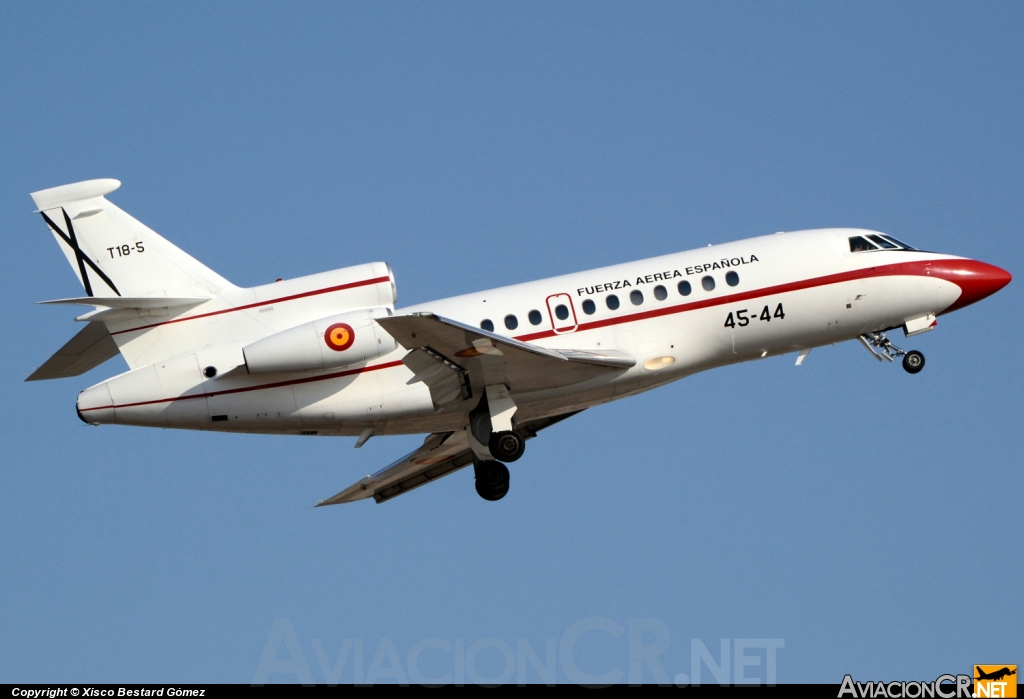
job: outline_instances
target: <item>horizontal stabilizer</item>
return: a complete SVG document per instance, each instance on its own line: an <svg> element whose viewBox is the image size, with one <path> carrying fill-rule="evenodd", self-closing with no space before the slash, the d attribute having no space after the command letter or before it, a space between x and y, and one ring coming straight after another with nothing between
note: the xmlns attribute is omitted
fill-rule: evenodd
<svg viewBox="0 0 1024 699"><path fill-rule="evenodd" d="M118 354L118 349L104 323L96 322L87 325L32 374L25 380L32 381L71 377L80 375L96 367Z"/></svg>
<svg viewBox="0 0 1024 699"><path fill-rule="evenodd" d="M43 305L87 305L121 309L144 309L192 306L198 305L210 300L210 297L77 297L36 302Z"/></svg>

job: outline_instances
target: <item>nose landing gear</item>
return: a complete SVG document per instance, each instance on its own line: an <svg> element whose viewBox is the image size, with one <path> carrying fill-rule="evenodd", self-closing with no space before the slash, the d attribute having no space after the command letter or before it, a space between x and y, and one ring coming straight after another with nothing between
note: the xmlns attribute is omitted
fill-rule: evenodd
<svg viewBox="0 0 1024 699"><path fill-rule="evenodd" d="M911 374L919 373L924 368L925 362L924 356L920 351L914 350L907 352L895 346L892 342L888 340L884 332L877 333L865 333L858 338L879 362L884 359L892 363L896 357L903 356L902 365L905 371Z"/></svg>
<svg viewBox="0 0 1024 699"><path fill-rule="evenodd" d="M924 355L918 351L914 350L907 353L904 357L902 363L904 370L911 374L915 374L919 372L924 368L925 360Z"/></svg>

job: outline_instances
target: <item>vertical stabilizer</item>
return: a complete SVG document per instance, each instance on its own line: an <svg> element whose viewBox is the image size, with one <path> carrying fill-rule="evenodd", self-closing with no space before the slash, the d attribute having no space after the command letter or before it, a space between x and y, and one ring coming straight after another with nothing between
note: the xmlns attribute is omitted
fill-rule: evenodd
<svg viewBox="0 0 1024 699"><path fill-rule="evenodd" d="M47 227L52 233L88 296L93 297L146 297L153 296L192 297L213 296L233 287L229 282L108 201L104 196L120 187L120 182L113 179L96 179L35 192L31 195Z"/></svg>

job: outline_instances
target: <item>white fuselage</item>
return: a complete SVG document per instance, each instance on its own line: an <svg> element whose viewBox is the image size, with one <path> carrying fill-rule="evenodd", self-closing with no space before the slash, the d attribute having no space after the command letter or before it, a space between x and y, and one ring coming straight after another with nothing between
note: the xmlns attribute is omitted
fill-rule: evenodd
<svg viewBox="0 0 1024 699"><path fill-rule="evenodd" d="M706 369L853 339L864 333L894 328L951 309L964 291L941 270L964 257L905 250L850 253L848 238L861 230L829 229L770 235L435 301L393 311L396 315L425 311L479 328L489 320L495 333L552 349L617 350L637 359L635 366L578 384L524 393L510 387L520 421L568 413L644 391ZM462 429L472 405L436 411L427 388L401 361L408 351L400 346L389 353L351 366L308 372L249 374L241 363L240 347L259 339L250 328L245 336L139 367L82 392L78 412L89 422L248 432L335 435L357 435L371 427L375 435L436 432ZM200 306L169 322L181 325L210 323L215 316L228 324L233 313L245 314L265 336L345 309L332 307L331 294L315 293L272 296L261 291L250 301L212 311ZM113 333L120 343L149 342L128 322ZM203 368L221 364L214 379L202 375ZM394 282L373 271L381 288Z"/></svg>

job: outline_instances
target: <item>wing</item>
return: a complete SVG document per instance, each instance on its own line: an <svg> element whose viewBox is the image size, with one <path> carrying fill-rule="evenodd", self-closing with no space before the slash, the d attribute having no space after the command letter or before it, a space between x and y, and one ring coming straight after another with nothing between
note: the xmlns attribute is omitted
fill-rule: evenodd
<svg viewBox="0 0 1024 699"><path fill-rule="evenodd" d="M372 497L378 504L465 467L473 462L473 456L464 431L430 434L418 449L374 474L365 477L334 496L318 503L317 507L351 502ZM516 430L526 439L536 436L539 431L579 412L575 411L561 415L530 421Z"/></svg>
<svg viewBox="0 0 1024 699"><path fill-rule="evenodd" d="M459 397L468 398L473 391L489 385L504 384L514 393L555 388L582 382L612 372L621 372L635 365L635 359L621 351L556 350L525 343L429 313L410 314L375 319L397 342L411 352L402 360L415 374L414 381L423 381L430 389L436 407L440 408Z"/></svg>
<svg viewBox="0 0 1024 699"><path fill-rule="evenodd" d="M532 345L428 313L376 318L376 322L409 352L402 361L415 375L409 383L423 381L428 387L437 410L480 393L487 386L504 383L513 393L560 387L581 382L613 372L621 372L635 365L635 359L620 351L557 350ZM318 506L346 503L371 497L380 503L473 463L473 454L464 431L430 434L418 449L374 474L367 476L335 496L320 502ZM538 431L578 412L524 422L515 428L526 440L536 436Z"/></svg>
<svg viewBox="0 0 1024 699"><path fill-rule="evenodd" d="M103 322L90 322L41 366L25 380L32 381L69 377L80 375L103 363L118 354L118 348Z"/></svg>

